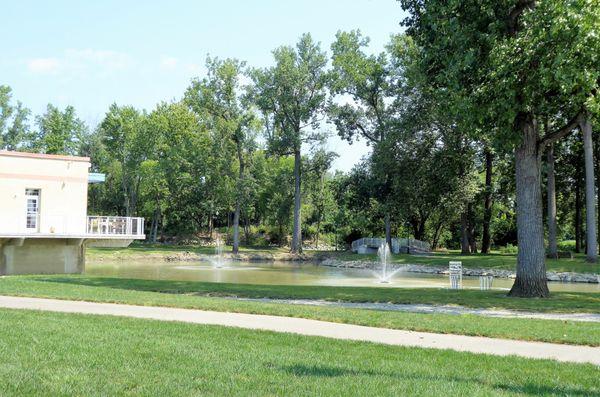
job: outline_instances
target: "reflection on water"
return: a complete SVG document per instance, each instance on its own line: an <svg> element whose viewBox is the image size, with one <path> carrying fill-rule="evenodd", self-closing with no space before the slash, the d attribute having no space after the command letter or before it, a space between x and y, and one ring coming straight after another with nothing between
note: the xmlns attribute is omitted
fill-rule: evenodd
<svg viewBox="0 0 600 397"><path fill-rule="evenodd" d="M229 262L225 268L215 268L208 262L167 262L160 260L123 260L119 261L89 261L86 265L86 274L91 275L130 278L162 280L197 281L250 284L295 285L361 286L388 288L419 288L423 287L448 288L448 276L403 272L397 273L388 284L380 284L371 270L337 268L321 266L314 263L304 262ZM548 283L551 291L600 292L600 284L574 283L555 283ZM493 289L508 289L512 286L513 279L493 279ZM479 288L479 281L477 277L463 277L464 288Z"/></svg>

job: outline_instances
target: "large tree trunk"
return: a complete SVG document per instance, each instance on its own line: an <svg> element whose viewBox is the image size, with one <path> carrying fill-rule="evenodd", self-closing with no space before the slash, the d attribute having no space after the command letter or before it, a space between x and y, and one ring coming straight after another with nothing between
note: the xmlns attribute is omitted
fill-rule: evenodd
<svg viewBox="0 0 600 397"><path fill-rule="evenodd" d="M226 238L228 239L229 234L230 230L231 222L231 212L229 211L227 211L227 216L226 233Z"/></svg>
<svg viewBox="0 0 600 397"><path fill-rule="evenodd" d="M245 239L245 243L248 247L250 244L250 223L249 218L246 213L245 217L244 235Z"/></svg>
<svg viewBox="0 0 600 397"><path fill-rule="evenodd" d="M239 251L240 238L239 234L240 210L240 203L238 198L236 201L233 222L233 240L232 253L236 255Z"/></svg>
<svg viewBox="0 0 600 397"><path fill-rule="evenodd" d="M131 210L130 195L126 179L122 177L122 185L124 198L125 216L128 217L132 216L131 214Z"/></svg>
<svg viewBox="0 0 600 397"><path fill-rule="evenodd" d="M151 242L156 244L158 231L158 226L160 222L161 213L160 208L158 203L157 202L157 206L155 209L153 218L152 222L151 237Z"/></svg>
<svg viewBox="0 0 600 397"><path fill-rule="evenodd" d="M412 227L413 231L413 237L417 240L424 241L425 237L426 227L426 223L428 216L424 216L421 211L418 216L414 216L410 223Z"/></svg>
<svg viewBox="0 0 600 397"><path fill-rule="evenodd" d="M438 247L441 233L444 224L443 221L439 221L435 227L432 243L431 242L431 247L432 251L435 251Z"/></svg>
<svg viewBox="0 0 600 397"><path fill-rule="evenodd" d="M131 216L136 216L137 212L137 205L139 194L140 182L140 178L138 177L135 182L133 191L132 192L132 196L130 206L131 204Z"/></svg>
<svg viewBox="0 0 600 397"><path fill-rule="evenodd" d="M301 220L301 157L300 148L296 148L294 155L294 177L295 181L294 204L293 227L291 250L292 253L302 253Z"/></svg>
<svg viewBox="0 0 600 397"><path fill-rule="evenodd" d="M492 214L492 185L493 163L493 155L490 149L486 147L485 154L486 169L485 182L484 211L483 220L482 242L481 249L481 253L488 254L490 250L491 242L490 226Z"/></svg>
<svg viewBox="0 0 600 397"><path fill-rule="evenodd" d="M425 241L425 234L426 228L425 230L426 223L426 219L423 219L423 217L419 225L418 232L415 237L416 239L421 241Z"/></svg>
<svg viewBox="0 0 600 397"><path fill-rule="evenodd" d="M152 232L154 231L156 221L157 221L155 216L153 216L152 219L150 228L151 232L148 238L149 240L150 241L154 243L153 238Z"/></svg>
<svg viewBox="0 0 600 397"><path fill-rule="evenodd" d="M468 215L465 209L461 215L461 254L464 255L469 255L470 253L470 249L468 231Z"/></svg>
<svg viewBox="0 0 600 397"><path fill-rule="evenodd" d="M580 164L578 160L576 167L575 186L575 251L576 253L580 253L582 245L582 218L581 214L582 210L581 195L581 177Z"/></svg>
<svg viewBox="0 0 600 397"><path fill-rule="evenodd" d="M283 245L283 226L281 222L278 223L279 237L279 247L282 247Z"/></svg>
<svg viewBox="0 0 600 397"><path fill-rule="evenodd" d="M318 216L316 228L316 240L315 247L318 251L319 247L319 243L320 229L321 218L320 217L321 215L319 214Z"/></svg>
<svg viewBox="0 0 600 397"><path fill-rule="evenodd" d="M239 229L241 206L241 200L242 196L239 191L235 193L236 195L235 209L233 223L233 240L232 253L236 254L239 252L240 236ZM241 189L241 184L244 174L244 164L242 150L239 143L237 148L239 167L238 185L238 189Z"/></svg>
<svg viewBox="0 0 600 397"><path fill-rule="evenodd" d="M518 237L517 276L508 295L519 297L549 297L547 282L543 233L542 205L541 196L541 179L540 170L541 160L539 152L537 125L532 115L524 117L520 126L522 130L522 141L515 151L516 181L517 227Z"/></svg>
<svg viewBox="0 0 600 397"><path fill-rule="evenodd" d="M472 203L469 203L467 209L467 224L468 228L467 230L467 234L469 245L470 252L475 255L477 252L476 235L475 237L476 231L475 221L474 219L472 207Z"/></svg>
<svg viewBox="0 0 600 397"><path fill-rule="evenodd" d="M600 175L600 154L599 156L597 152L595 156L596 166L595 170L596 178L596 185L600 185L599 177ZM597 234L600 229L600 216L596 216L597 221L596 226L596 228ZM599 198L597 193L596 197L596 201L597 203ZM598 144L596 144L596 150L598 150Z"/></svg>
<svg viewBox="0 0 600 397"><path fill-rule="evenodd" d="M548 255L552 258L557 258L558 254L557 241L557 232L556 209L556 192L555 183L554 160L553 144L550 144L547 151L547 214L548 236Z"/></svg>
<svg viewBox="0 0 600 397"><path fill-rule="evenodd" d="M477 245L475 236L474 231L474 229L470 229L469 234L469 240L470 252L474 254L478 253L477 252Z"/></svg>
<svg viewBox="0 0 600 397"><path fill-rule="evenodd" d="M583 135L585 162L585 180L586 202L586 261L592 263L597 263L597 247L596 224L596 210L594 168L592 133L592 127L590 119L586 116L582 116L579 122Z"/></svg>

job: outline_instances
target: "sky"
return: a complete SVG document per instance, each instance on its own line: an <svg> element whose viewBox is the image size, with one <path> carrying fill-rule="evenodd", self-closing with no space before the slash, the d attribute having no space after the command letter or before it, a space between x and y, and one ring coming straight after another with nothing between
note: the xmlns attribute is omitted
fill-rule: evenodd
<svg viewBox="0 0 600 397"><path fill-rule="evenodd" d="M391 34L401 32L400 22L404 15L397 0L263 0L163 1L105 0L101 1L31 0L16 1L0 0L2 49L0 57L0 85L9 85L13 91L13 100L19 100L35 114L41 114L49 102L60 107L74 106L80 118L93 128L102 119L110 104L130 105L151 111L159 102L179 100L192 78L204 76L206 55L222 58L233 57L246 61L252 67L266 67L272 64L271 51L279 45L294 45L302 33L308 32L328 50L337 30L359 29L371 39L370 50L374 52L382 51ZM338 138L331 125L323 125L332 135L328 141L328 148L341 154L332 167L346 172L369 151L364 141L349 145Z"/></svg>

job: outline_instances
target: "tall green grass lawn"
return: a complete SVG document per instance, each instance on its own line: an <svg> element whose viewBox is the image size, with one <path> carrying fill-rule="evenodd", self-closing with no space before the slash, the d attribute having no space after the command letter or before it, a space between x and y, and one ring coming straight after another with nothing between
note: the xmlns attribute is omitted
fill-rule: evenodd
<svg viewBox="0 0 600 397"><path fill-rule="evenodd" d="M111 317L8 310L0 310L0 396L57 396L62 395L97 396L131 395L136 396L198 395L207 396L293 396L297 395L342 396L385 396L420 395L426 396L553 395L591 396L600 394L599 369L593 366L413 348L407 348L240 329Z"/></svg>

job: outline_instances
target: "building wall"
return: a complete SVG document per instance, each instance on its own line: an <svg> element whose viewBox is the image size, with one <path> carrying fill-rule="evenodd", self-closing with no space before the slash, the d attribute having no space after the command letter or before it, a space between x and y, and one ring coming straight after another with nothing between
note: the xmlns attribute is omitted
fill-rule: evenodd
<svg viewBox="0 0 600 397"><path fill-rule="evenodd" d="M17 240L0 241L0 275L29 274L46 274L79 273L83 271L85 263L85 247L81 239L72 239L52 238L48 239L26 238L21 241Z"/></svg>
<svg viewBox="0 0 600 397"><path fill-rule="evenodd" d="M0 151L0 234L16 234L27 233L26 226L26 208L25 189L40 189L40 207L39 232L45 234L59 234L80 235L86 232L88 170L90 165L89 159L66 156L57 156L22 154Z"/></svg>

